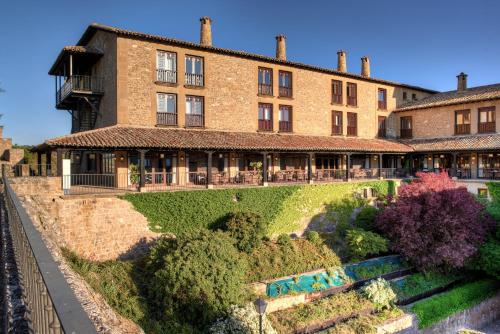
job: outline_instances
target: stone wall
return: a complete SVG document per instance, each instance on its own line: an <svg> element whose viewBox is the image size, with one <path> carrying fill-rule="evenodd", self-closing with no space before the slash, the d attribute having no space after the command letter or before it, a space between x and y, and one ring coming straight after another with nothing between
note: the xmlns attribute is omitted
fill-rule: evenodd
<svg viewBox="0 0 500 334"><path fill-rule="evenodd" d="M57 177L29 177L11 179L12 186L20 198L38 227L61 247L65 247L88 259L97 260L120 259L132 258L142 254L160 234L149 231L147 219L133 208L132 204L113 196L83 196L63 197L61 189L61 179Z"/></svg>

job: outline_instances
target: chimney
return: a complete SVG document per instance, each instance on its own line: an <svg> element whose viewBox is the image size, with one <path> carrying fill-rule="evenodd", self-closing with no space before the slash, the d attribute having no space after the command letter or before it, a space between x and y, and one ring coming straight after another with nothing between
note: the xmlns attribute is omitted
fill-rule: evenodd
<svg viewBox="0 0 500 334"><path fill-rule="evenodd" d="M463 91L467 89L467 76L465 73L461 72L457 77L458 78L457 83L457 91Z"/></svg>
<svg viewBox="0 0 500 334"><path fill-rule="evenodd" d="M205 17L200 18L201 26L200 40L200 44L204 46L212 46L212 42L211 23L212 21L210 17L205 16Z"/></svg>
<svg viewBox="0 0 500 334"><path fill-rule="evenodd" d="M342 72L347 72L346 59L346 53L344 50L340 50L337 52L338 58L338 60L337 71Z"/></svg>
<svg viewBox="0 0 500 334"><path fill-rule="evenodd" d="M361 58L361 75L365 77L370 77L370 61L368 57L366 56L365 56Z"/></svg>
<svg viewBox="0 0 500 334"><path fill-rule="evenodd" d="M286 60L286 36L285 36L281 34L277 36L276 37L276 58L280 60Z"/></svg>

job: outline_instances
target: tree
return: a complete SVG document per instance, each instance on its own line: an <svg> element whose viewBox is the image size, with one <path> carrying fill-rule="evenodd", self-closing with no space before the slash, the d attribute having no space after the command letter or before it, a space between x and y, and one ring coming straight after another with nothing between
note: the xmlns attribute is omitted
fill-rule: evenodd
<svg viewBox="0 0 500 334"><path fill-rule="evenodd" d="M223 224L222 229L228 232L232 237L236 239L236 245L239 250L243 252L249 253L261 244L262 239L265 235L267 230L267 225L263 220L260 215L249 212L238 212L230 214L226 222Z"/></svg>
<svg viewBox="0 0 500 334"><path fill-rule="evenodd" d="M466 260L476 253L477 249L484 241L488 232L494 224L490 216L484 212L484 208L464 187L460 187L444 173L439 174L431 173L418 173L415 181L402 187L397 201L388 205L376 218L376 226L391 239L393 250L399 252L409 259L420 269L428 269L440 267L463 267Z"/></svg>
<svg viewBox="0 0 500 334"><path fill-rule="evenodd" d="M148 285L149 296L159 319L168 319L175 318L182 322L193 324L200 329L227 313L231 305L242 303L244 296L244 290L243 283L246 270L246 262L234 245L234 240L227 232L202 230L179 236L176 240L162 240L153 248L148 263L147 270L151 276L151 281Z"/></svg>

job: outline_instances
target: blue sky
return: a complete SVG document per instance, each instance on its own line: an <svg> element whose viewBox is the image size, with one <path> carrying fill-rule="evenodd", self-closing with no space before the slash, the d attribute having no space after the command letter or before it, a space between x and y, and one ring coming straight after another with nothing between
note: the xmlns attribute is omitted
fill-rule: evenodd
<svg viewBox="0 0 500 334"><path fill-rule="evenodd" d="M468 73L469 87L500 82L500 1L437 1L367 1L258 1L182 1L74 0L48 1L4 1L0 9L0 86L6 91L0 94L0 113L4 114L0 123L5 126L4 134L20 144L38 144L47 138L70 133L70 119L67 112L56 110L54 106L54 79L46 74L62 46L75 44L89 23L97 22L122 28L198 42L199 38L199 17L207 15L213 18L213 43L217 46L273 56L275 52L275 35L282 33L287 36L287 58L291 60L331 68L336 67L336 51L342 48L347 51L348 71L360 73L360 57L367 55L371 57L372 76L440 90L455 90L457 74L462 71Z"/></svg>

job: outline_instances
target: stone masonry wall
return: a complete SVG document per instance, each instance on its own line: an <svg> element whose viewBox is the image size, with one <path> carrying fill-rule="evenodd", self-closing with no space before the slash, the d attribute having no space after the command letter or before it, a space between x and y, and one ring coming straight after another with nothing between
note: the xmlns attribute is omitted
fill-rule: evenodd
<svg viewBox="0 0 500 334"><path fill-rule="evenodd" d="M94 260L123 259L135 257L143 253L159 234L153 232L149 230L147 219L133 208L132 204L113 196L106 197L88 196L63 197L61 189L61 179L56 177L11 178L11 185L23 202L30 215L41 230L61 247L66 247L83 257Z"/></svg>

